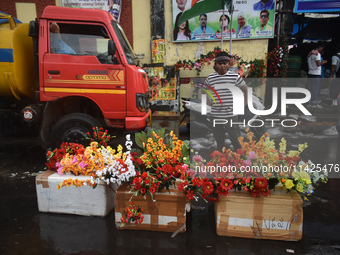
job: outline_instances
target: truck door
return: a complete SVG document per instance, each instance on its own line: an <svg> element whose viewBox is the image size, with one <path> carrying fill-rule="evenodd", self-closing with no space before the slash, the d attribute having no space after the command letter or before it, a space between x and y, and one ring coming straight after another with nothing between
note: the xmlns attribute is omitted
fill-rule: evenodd
<svg viewBox="0 0 340 255"><path fill-rule="evenodd" d="M104 26L92 23L82 24L58 22L48 22L48 51L44 56L43 67L43 94L42 98L46 100L75 96L86 97L91 99L100 107L105 118L110 119L123 119L126 115L126 96L125 73L124 67L116 57L108 56L108 40L114 38L110 38L108 31Z"/></svg>

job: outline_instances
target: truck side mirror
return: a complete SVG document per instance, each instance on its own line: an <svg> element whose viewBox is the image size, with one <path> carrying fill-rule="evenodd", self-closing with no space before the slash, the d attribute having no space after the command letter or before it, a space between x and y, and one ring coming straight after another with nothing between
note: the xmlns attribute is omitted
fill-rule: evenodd
<svg viewBox="0 0 340 255"><path fill-rule="evenodd" d="M31 22L30 20L29 27L29 34L27 34L31 37L37 37L38 35L38 27L36 21L32 20Z"/></svg>
<svg viewBox="0 0 340 255"><path fill-rule="evenodd" d="M110 40L108 42L108 55L114 56L116 52L116 46L114 41Z"/></svg>

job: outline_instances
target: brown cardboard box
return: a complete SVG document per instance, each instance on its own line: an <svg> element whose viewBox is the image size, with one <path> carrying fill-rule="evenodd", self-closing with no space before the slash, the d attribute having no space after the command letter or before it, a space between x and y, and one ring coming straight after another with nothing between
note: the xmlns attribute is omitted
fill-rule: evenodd
<svg viewBox="0 0 340 255"><path fill-rule="evenodd" d="M247 192L232 191L225 197L221 197L219 202L215 203L215 208L216 230L217 234L221 236L240 237L246 238L265 239L292 241L299 241L302 237L303 220L302 199L296 191L287 193L282 187L276 187L276 190L266 197L254 197Z"/></svg>
<svg viewBox="0 0 340 255"><path fill-rule="evenodd" d="M180 117L179 112L169 111L157 111L152 114L151 120L152 118L152 128L157 129L159 129L164 128L167 133L171 132L172 130L177 137L178 137L179 133L179 125Z"/></svg>
<svg viewBox="0 0 340 255"><path fill-rule="evenodd" d="M125 215L125 208L131 204L129 200L132 196L134 194L129 192L131 188L125 184L117 189L115 201L115 213L116 227L119 229L125 229L144 230L168 232L185 232L186 228L186 211L191 208L189 202L183 192L171 188L170 193L167 191L160 193L155 193L153 197L156 202L152 202L151 196L146 196L146 200L142 195L133 196L132 200L136 206L140 206L144 208L143 217L144 215L144 221L140 224L137 225L133 223L128 224L123 227L120 226L120 218Z"/></svg>

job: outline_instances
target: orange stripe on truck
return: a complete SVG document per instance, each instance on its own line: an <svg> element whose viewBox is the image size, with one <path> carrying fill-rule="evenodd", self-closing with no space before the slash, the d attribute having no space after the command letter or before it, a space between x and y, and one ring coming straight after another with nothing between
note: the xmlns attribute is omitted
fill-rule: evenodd
<svg viewBox="0 0 340 255"><path fill-rule="evenodd" d="M126 90L118 90L100 89L89 89L71 88L59 88L49 87L45 87L44 90L46 92L52 92L71 93L83 93L102 94L126 94Z"/></svg>

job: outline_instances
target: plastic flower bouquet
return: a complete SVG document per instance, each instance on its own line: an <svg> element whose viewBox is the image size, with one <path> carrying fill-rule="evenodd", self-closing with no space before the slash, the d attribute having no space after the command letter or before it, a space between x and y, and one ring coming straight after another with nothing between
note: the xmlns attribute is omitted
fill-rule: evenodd
<svg viewBox="0 0 340 255"><path fill-rule="evenodd" d="M80 144L72 143L62 143L59 149L57 149L57 148L52 151L48 151L46 157L47 155L47 161L46 165L48 169L48 170L52 170L56 171L58 168L57 164L66 154L71 155L80 154L84 152L84 146Z"/></svg>
<svg viewBox="0 0 340 255"><path fill-rule="evenodd" d="M153 196L154 192L160 192L164 189L169 190L170 186L175 184L177 178L178 178L186 171L188 166L185 163L189 149L189 141L182 141L177 138L175 134L171 131L169 135L165 135L165 129L159 130L150 130L148 133L142 132L136 134L136 143L141 149L134 150L133 154L135 166L137 168L136 175L131 183L134 195L140 194L144 196L149 195Z"/></svg>
<svg viewBox="0 0 340 255"><path fill-rule="evenodd" d="M129 207L126 207L125 212L125 218L123 215L121 218L121 227L124 227L124 225L131 223L139 224L143 222L144 218L145 217L141 214L144 210L144 208L139 206L135 206L135 204L132 200Z"/></svg>
<svg viewBox="0 0 340 255"><path fill-rule="evenodd" d="M192 165L195 169L192 168L181 178L182 182L178 187L186 194L189 199L196 199L199 197L213 201L217 201L220 196L227 196L230 189L243 190L250 193L255 197L260 195L267 196L270 192L277 184L281 184L287 192L295 190L305 199L312 193L315 185L321 182L327 182L327 173L321 169L319 172L309 172L311 161L303 161L300 156L304 149L307 148L307 144L300 144L297 150L286 150L286 140L282 138L277 150L274 140L271 140L268 134L263 135L257 143L253 138L253 133L249 132L247 142L242 136L239 139L242 148L234 152L230 150L215 151L210 154L211 160L204 165L197 166L197 159Z"/></svg>
<svg viewBox="0 0 340 255"><path fill-rule="evenodd" d="M98 142L91 142L89 146L85 147L79 144L62 143L61 148L48 153L49 158L48 169L55 170L60 174L72 174L76 176L89 176L89 179L85 180L72 179L72 178L67 179L58 185L58 189L65 186L69 186L73 185L77 187L89 185L94 188L100 183L104 183L108 185L111 183L119 185L123 182L127 182L136 175L135 169L130 152L131 151L123 152L123 146L118 145L117 149L114 149L109 146L100 146ZM129 134L127 137L127 144L131 143Z"/></svg>
<svg viewBox="0 0 340 255"><path fill-rule="evenodd" d="M108 130L105 130L101 127L93 127L93 136L94 137L90 138L91 142L96 142L100 145L106 146L109 144L107 144L111 139L113 137L108 134ZM88 131L87 135L90 136L90 134Z"/></svg>

